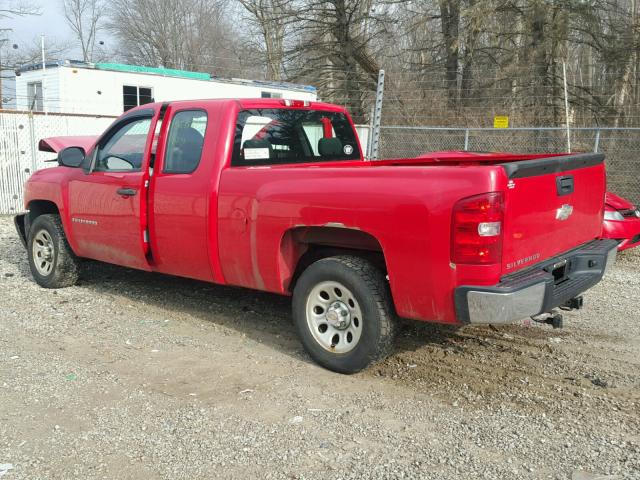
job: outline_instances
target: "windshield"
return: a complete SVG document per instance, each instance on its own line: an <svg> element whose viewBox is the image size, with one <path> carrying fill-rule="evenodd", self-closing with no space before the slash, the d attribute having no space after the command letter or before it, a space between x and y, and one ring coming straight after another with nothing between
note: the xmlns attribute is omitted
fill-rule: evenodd
<svg viewBox="0 0 640 480"><path fill-rule="evenodd" d="M356 136L347 116L343 113L312 110L284 109L256 109L240 111L237 121L232 165L239 166L265 165L338 160L360 160L360 153Z"/></svg>

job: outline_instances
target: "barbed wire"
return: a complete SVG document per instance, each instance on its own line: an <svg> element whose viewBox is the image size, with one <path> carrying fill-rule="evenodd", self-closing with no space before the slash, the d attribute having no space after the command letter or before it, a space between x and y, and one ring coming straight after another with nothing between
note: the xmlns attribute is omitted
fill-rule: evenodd
<svg viewBox="0 0 640 480"><path fill-rule="evenodd" d="M566 113L562 104L565 94L558 83L562 78L557 75L535 75L536 65L530 65L515 72L498 66L486 78L474 79L473 86L464 86L459 78L452 82L443 79L443 65L431 65L418 71L403 71L396 67L386 70L385 97L383 104L383 123L395 122L445 124L449 123L476 125L485 124L498 114L509 114L516 122L544 121L552 125L565 120ZM570 122L575 124L608 123L622 119L628 124L640 124L640 81L635 77L625 83L630 92L620 103L610 79L620 80L620 72L606 71L606 67L599 63L589 64L583 63L567 73ZM315 74L306 72L293 79L292 83L316 86L319 99L345 106L353 111L360 121L367 121L375 96L375 76L360 72L353 74L351 69L333 67L329 69L322 68ZM45 100L52 110L66 110L72 112L85 112L86 108L73 105L89 102L97 107L114 106L114 99L102 99L97 95L63 96L58 92L53 93L44 88ZM265 65L254 66L218 67L226 73L237 71L240 77L261 77L255 85L267 89L281 82L264 79ZM2 99L21 104L34 100L32 95L26 95L14 85L5 83ZM182 68L198 65L215 69L219 66L212 63L193 63L183 62L179 65L166 65ZM203 58L231 60L235 58L209 55ZM588 69L598 70L597 75L583 74ZM225 80L214 75L212 80ZM432 73L434 78L424 78Z"/></svg>

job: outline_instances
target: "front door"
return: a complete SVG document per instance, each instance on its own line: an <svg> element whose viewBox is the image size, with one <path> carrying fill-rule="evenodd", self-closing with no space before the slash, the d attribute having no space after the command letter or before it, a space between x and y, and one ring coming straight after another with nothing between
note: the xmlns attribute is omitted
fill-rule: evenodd
<svg viewBox="0 0 640 480"><path fill-rule="evenodd" d="M90 154L93 164L90 173L69 182L69 203L70 223L80 256L139 269L150 270L146 255L148 247L146 236L147 203L146 188L148 181L148 161L153 142L152 127L155 112L150 109L129 114L112 127L102 138Z"/></svg>

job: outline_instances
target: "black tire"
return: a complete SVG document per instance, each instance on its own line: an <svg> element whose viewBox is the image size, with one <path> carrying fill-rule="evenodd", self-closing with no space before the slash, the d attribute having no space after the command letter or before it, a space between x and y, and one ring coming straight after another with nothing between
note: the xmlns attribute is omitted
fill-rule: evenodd
<svg viewBox="0 0 640 480"><path fill-rule="evenodd" d="M45 214L39 216L31 223L27 241L27 247L30 269L36 283L45 288L62 288L75 285L79 276L79 267L78 260L68 244L59 215ZM44 272L36 264L37 258L34 258L34 242L41 242L40 233L50 239L50 271Z"/></svg>
<svg viewBox="0 0 640 480"><path fill-rule="evenodd" d="M323 367L336 372L348 374L355 373L384 358L390 353L397 324L391 301L391 297L384 273L368 260L355 256L345 255L321 259L310 265L301 275L294 288L292 306L294 320L303 345L312 358ZM314 302L310 297L313 290L324 282L337 282L345 286L355 298L362 315L362 329L356 345L348 352L338 353L322 345L315 337L311 330L310 321L307 321L307 301Z"/></svg>

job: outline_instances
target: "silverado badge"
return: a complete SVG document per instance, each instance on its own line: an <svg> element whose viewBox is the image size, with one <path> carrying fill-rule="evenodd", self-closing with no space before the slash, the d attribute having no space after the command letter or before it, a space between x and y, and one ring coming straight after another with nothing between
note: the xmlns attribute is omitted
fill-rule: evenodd
<svg viewBox="0 0 640 480"><path fill-rule="evenodd" d="M563 221L568 219L569 217L573 212L573 206L572 206L568 204L564 204L559 208L557 209L556 214L556 219L559 220Z"/></svg>

